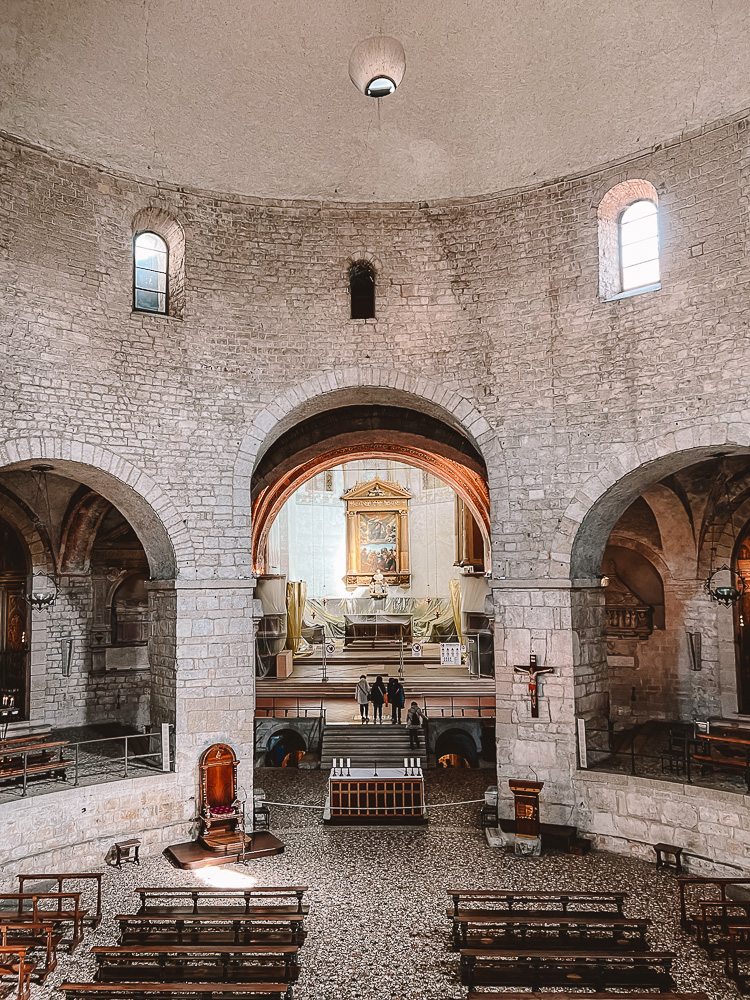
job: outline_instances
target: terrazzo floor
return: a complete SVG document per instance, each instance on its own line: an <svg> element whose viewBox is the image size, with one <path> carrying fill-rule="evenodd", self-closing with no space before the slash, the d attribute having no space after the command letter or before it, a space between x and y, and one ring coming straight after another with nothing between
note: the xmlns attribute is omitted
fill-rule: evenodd
<svg viewBox="0 0 750 1000"><path fill-rule="evenodd" d="M538 859L519 859L488 847L478 823L479 804L433 809L427 828L367 829L323 827L318 811L271 806L272 830L286 842L286 853L249 864L205 869L193 873L174 870L161 855L145 858L141 867L126 865L121 872L104 866L105 919L72 956L61 954L59 967L44 986L32 987L32 1000L61 1000L54 986L64 980L91 979L95 965L87 954L89 946L115 943L114 913L135 911L137 900L131 891L138 885L198 885L308 884L310 913L306 920L308 937L300 953L302 972L294 994L300 1000L371 1000L462 998L468 993L458 980L458 956L449 950L446 886L465 888L483 886L534 889L623 889L630 893L625 915L649 917L651 949L675 951L674 978L680 991L703 991L714 1000L739 996L723 976L720 962L709 960L678 927L676 882L673 873L656 870L655 865L597 851L582 859L551 852ZM289 770L259 769L254 778L270 800L322 805L327 774ZM487 772L447 771L426 773L427 804L481 798L488 783Z"/></svg>

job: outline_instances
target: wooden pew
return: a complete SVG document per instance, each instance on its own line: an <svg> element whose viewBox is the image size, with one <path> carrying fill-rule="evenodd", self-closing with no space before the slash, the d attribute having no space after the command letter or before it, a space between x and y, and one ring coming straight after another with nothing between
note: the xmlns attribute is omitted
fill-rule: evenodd
<svg viewBox="0 0 750 1000"><path fill-rule="evenodd" d="M266 982L294 982L298 977L299 967L296 961L298 945L221 945L203 943L191 945L159 945L100 947L91 950L97 961L96 981L138 982L145 981Z"/></svg>
<svg viewBox="0 0 750 1000"><path fill-rule="evenodd" d="M35 970L43 983L51 972L57 967L57 949L62 939L62 934L58 932L53 924L17 922L0 922L0 946L11 948L17 946L27 947L30 952L44 951L44 964L41 968L37 963Z"/></svg>
<svg viewBox="0 0 750 1000"><path fill-rule="evenodd" d="M707 876L702 877L682 875L677 878L680 895L680 920L682 928L691 933L697 934L702 921L701 902L723 902L750 901L750 878L719 877Z"/></svg>
<svg viewBox="0 0 750 1000"><path fill-rule="evenodd" d="M87 911L80 908L80 893L64 892L62 893L8 893L0 894L0 922L8 922L32 924L51 924L56 927L70 925L71 929L71 938L68 949L73 952L83 938L83 921Z"/></svg>
<svg viewBox="0 0 750 1000"><path fill-rule="evenodd" d="M740 955L750 955L750 926L736 927L729 926L728 931L728 940L725 953L725 970L727 977L733 980L742 994L750 991L750 968L746 965L740 963Z"/></svg>
<svg viewBox="0 0 750 1000"><path fill-rule="evenodd" d="M744 772L747 787L750 792L750 738L718 734L703 734L688 741L687 768L687 779L689 783L692 779L691 763L696 762L704 768L714 769L737 770Z"/></svg>
<svg viewBox="0 0 750 1000"><path fill-rule="evenodd" d="M141 901L138 913L178 916L193 913L234 913L242 903L243 912L257 914L267 913L306 914L310 909L303 904L303 898L308 886L260 887L249 888L226 888L222 889L185 887L155 888L143 887L135 890ZM295 899L293 904L284 903L262 902L269 899ZM216 906L215 900L223 900L222 905Z"/></svg>
<svg viewBox="0 0 750 1000"><path fill-rule="evenodd" d="M65 780L67 767L72 765L74 761L65 759L63 755L63 747L68 745L68 740L52 740L48 738L28 737L2 741L0 748L0 782L20 779L25 796L29 777L48 775ZM60 750L59 759L54 759L56 749Z"/></svg>
<svg viewBox="0 0 750 1000"><path fill-rule="evenodd" d="M74 1000L85 1000L89 997L95 997L99 1000L132 1000L137 997L154 995L158 996L196 998L200 1000L212 1000L219 997L228 1000L236 996L241 996L248 1000L266 1000L270 997L292 999L293 995L291 983L183 983L177 982L171 983L158 982L118 983L80 983L64 982L57 988Z"/></svg>
<svg viewBox="0 0 750 1000"><path fill-rule="evenodd" d="M161 914L125 914L114 917L120 926L120 944L158 944L183 943L248 944L270 942L282 944L301 944L304 940L303 915L299 913L282 913L246 914L237 906L232 913L191 913L177 916Z"/></svg>
<svg viewBox="0 0 750 1000"><path fill-rule="evenodd" d="M19 1000L29 1000L30 992L30 981L31 975L35 968L35 964L27 959L27 954L30 949L24 945L14 945L12 946L0 946L0 981L11 979L15 984L11 996Z"/></svg>
<svg viewBox="0 0 750 1000"><path fill-rule="evenodd" d="M66 873L22 874L18 875L19 892L32 891L26 888L26 883L43 882L57 882L57 893L63 893L66 888L71 888L70 883L82 881L96 883L96 906L95 910L87 909L84 913L83 922L95 928L100 924L102 917L102 873L84 873ZM83 897L83 890L79 893Z"/></svg>
<svg viewBox="0 0 750 1000"><path fill-rule="evenodd" d="M750 902L730 901L699 901L698 905L700 912L696 928L696 935L697 943L707 951L710 957L714 958L717 951L725 951L729 943L729 933L731 928L743 925L750 925Z"/></svg>
<svg viewBox="0 0 750 1000"><path fill-rule="evenodd" d="M599 953L588 951L537 951L514 948L510 949L461 949L461 964L463 982L470 987L483 985L526 988L536 991L540 989L570 986L573 982L577 988L591 988L602 992L612 989L649 989L669 992L674 990L674 984L670 975L674 954L646 952L628 953Z"/></svg>
<svg viewBox="0 0 750 1000"><path fill-rule="evenodd" d="M582 994L576 991L557 991L553 993L540 992L532 995L528 992L504 992L470 991L466 1000L532 1000L532 997L550 1000L709 1000L705 993L686 993L660 992L657 996L652 992L645 993L641 992L616 993L602 992Z"/></svg>
<svg viewBox="0 0 750 1000"><path fill-rule="evenodd" d="M618 951L643 951L647 949L646 933L650 920L643 918L630 919L613 914L596 917L573 914L500 914L491 910L478 911L459 911L459 917L453 920L453 936L456 949L465 949L470 943L473 948L488 947L494 949L499 948L569 949L610 952Z"/></svg>
<svg viewBox="0 0 750 1000"><path fill-rule="evenodd" d="M516 914L520 916L547 913L575 913L579 915L596 917L614 913L623 917L623 904L628 894L624 892L592 891L518 891L495 889L479 889L475 890L448 890L448 894L453 900L453 909L448 911L449 916L458 916L459 909L468 910L471 906L479 904L486 909L491 905L507 915Z"/></svg>

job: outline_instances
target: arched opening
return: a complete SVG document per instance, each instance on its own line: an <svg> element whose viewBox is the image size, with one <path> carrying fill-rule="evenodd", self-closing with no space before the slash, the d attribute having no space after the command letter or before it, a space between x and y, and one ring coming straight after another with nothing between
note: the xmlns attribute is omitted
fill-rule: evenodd
<svg viewBox="0 0 750 1000"><path fill-rule="evenodd" d="M174 630L174 614L164 590L150 591L151 581L176 572L174 550L163 524L148 503L123 482L100 469L64 460L30 461L0 468L0 517L22 535L30 557L21 583L17 569L5 577L4 605L16 613L4 615L6 661L11 645L24 644L22 688L26 691L25 716L33 723L71 731L83 727L104 727L107 735L140 731L152 724L174 721L174 699L169 677L174 668L173 646L168 645ZM54 603L27 608L23 596L40 577L54 588ZM164 669L152 673L151 642ZM6 560L10 560L15 547L3 544ZM152 624L158 620L161 627L152 634Z"/></svg>
<svg viewBox="0 0 750 1000"><path fill-rule="evenodd" d="M252 481L253 523L252 550L254 572L265 572L268 534L271 525L286 501L310 479L347 461L359 459L388 459L405 462L435 476L453 488L476 523L484 542L483 570L490 570L489 519L489 495L484 460L469 439L448 424L430 415L403 407L374 404L362 404L334 408L301 421L280 436L258 460Z"/></svg>
<svg viewBox="0 0 750 1000"><path fill-rule="evenodd" d="M300 760L307 750L305 740L299 732L291 729L283 729L272 734L268 740L265 764L270 767L282 767L297 768Z"/></svg>
<svg viewBox="0 0 750 1000"><path fill-rule="evenodd" d="M275 698L306 682L336 679L353 690L363 671L371 684L380 672L386 681L418 675L416 693L426 696L431 685L440 685L431 669L441 667L443 683L451 679L468 698L495 697L491 672L494 616L488 609L488 577L491 571L489 489L486 465L477 445L452 412L403 390L374 387L335 390L310 399L279 417L258 448L249 489L252 505L252 555L264 615L258 634L259 691ZM331 685L324 690L327 718L350 724L359 723L361 709L351 707L348 687L330 696ZM385 709L385 721L399 726L398 712ZM461 689L473 677L473 689ZM472 422L483 429L478 415Z"/></svg>
<svg viewBox="0 0 750 1000"><path fill-rule="evenodd" d="M439 766L445 768L475 768L479 766L478 754L475 742L471 735L463 730L455 729L448 729L437 738L435 748L435 755Z"/></svg>
<svg viewBox="0 0 750 1000"><path fill-rule="evenodd" d="M623 769L674 779L685 772L684 754L673 746L700 721L740 720L746 709L746 597L733 610L712 599L706 584L717 567L733 563L740 574L746 574L749 530L739 531L750 515L750 457L737 447L730 455L702 449L672 454L634 470L604 493L584 517L572 548L571 575L574 579L600 578L602 586L580 589L573 603L573 626L578 639L575 644L576 714L586 723L589 748L614 750Z"/></svg>

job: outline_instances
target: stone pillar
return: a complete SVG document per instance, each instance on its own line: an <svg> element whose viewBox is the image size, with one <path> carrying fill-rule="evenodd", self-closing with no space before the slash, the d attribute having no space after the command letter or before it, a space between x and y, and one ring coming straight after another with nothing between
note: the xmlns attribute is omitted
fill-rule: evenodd
<svg viewBox="0 0 750 1000"><path fill-rule="evenodd" d="M509 816L512 803L507 783L509 778L528 778L545 782L541 800L542 822L564 823L569 821L574 802L573 776L577 766L576 722L576 696L581 697L581 709L599 725L607 704L603 593L598 581L582 581L574 586L568 581L529 581L495 580L491 582L495 615L498 786L501 816ZM554 671L539 678L539 718L532 718L528 675L514 672L514 666L526 666L533 651L539 668Z"/></svg>
<svg viewBox="0 0 750 1000"><path fill-rule="evenodd" d="M231 745L239 758L238 781L251 819L253 788L253 751L255 686L254 637L257 622L262 615L261 603L254 599L255 578L248 580L175 581L149 584L152 618L152 636L149 644L152 684L152 723L170 722L174 725L175 767L182 796L190 804L185 817L197 815L198 785L198 764L201 752L214 743L221 742Z"/></svg>

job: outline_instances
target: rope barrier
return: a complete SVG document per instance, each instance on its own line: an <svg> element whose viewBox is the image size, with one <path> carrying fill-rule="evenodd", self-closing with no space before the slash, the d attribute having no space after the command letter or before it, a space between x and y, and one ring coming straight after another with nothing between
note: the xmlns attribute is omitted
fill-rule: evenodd
<svg viewBox="0 0 750 1000"><path fill-rule="evenodd" d="M278 802L267 800L263 800L263 804L268 805L278 806L286 808L294 808L314 810L323 810L325 806L284 802ZM425 804L425 808L439 808L484 803L485 798L473 800L465 800L453 802L440 802Z"/></svg>
<svg viewBox="0 0 750 1000"><path fill-rule="evenodd" d="M425 803L427 808L433 808L457 806L472 804L485 803L485 798L480 799L451 802Z"/></svg>

